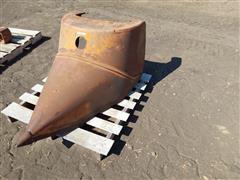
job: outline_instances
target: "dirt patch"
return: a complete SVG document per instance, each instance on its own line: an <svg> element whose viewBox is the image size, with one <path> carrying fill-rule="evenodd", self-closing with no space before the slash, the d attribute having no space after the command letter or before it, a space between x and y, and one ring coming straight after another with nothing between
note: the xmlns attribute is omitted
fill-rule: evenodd
<svg viewBox="0 0 240 180"><path fill-rule="evenodd" d="M97 161L93 153L74 144L70 149L62 145L59 139L54 141L47 139L30 146L16 149L12 144L22 124L18 122L11 124L1 114L0 135L0 177L8 179L160 179L164 178L177 179L188 178L195 179L199 178L204 179L220 178L227 179L238 179L240 172L239 149L239 11L238 2L209 2L189 1L177 3L173 2L124 2L120 3L112 2L84 2L55 0L43 1L0 1L1 25L6 26L28 29L40 30L46 38L33 49L5 67L0 67L1 86L0 91L0 110L5 107L47 75L57 50L61 17L67 12L74 10L89 12L89 16L106 19L125 20L136 18L145 20L147 25L147 36L146 59L144 71L153 75L152 87L145 95L144 100L125 129L112 154L101 162Z"/></svg>

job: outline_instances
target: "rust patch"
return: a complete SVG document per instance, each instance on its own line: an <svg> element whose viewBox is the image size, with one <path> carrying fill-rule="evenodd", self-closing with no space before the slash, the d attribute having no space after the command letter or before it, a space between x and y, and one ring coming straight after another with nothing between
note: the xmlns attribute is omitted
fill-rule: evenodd
<svg viewBox="0 0 240 180"><path fill-rule="evenodd" d="M10 42L12 38L12 35L9 29L5 27L0 27L0 43L5 44Z"/></svg>

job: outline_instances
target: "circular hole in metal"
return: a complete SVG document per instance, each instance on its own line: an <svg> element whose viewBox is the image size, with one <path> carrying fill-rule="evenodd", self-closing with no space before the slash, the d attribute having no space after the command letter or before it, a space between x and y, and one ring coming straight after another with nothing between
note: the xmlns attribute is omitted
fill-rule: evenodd
<svg viewBox="0 0 240 180"><path fill-rule="evenodd" d="M75 42L75 46L79 49L84 49L86 45L86 39L83 37L80 36L76 38Z"/></svg>

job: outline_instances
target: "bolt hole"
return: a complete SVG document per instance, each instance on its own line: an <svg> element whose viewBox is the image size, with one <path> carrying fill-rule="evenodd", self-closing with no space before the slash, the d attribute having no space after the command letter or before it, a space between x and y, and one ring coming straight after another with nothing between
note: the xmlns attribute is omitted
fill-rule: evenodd
<svg viewBox="0 0 240 180"><path fill-rule="evenodd" d="M84 49L86 45L86 39L83 37L80 36L76 38L78 39L75 40L75 46L79 49Z"/></svg>

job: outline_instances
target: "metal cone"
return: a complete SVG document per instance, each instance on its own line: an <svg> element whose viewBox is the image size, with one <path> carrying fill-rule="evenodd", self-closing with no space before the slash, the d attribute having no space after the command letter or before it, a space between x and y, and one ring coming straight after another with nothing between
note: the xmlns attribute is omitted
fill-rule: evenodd
<svg viewBox="0 0 240 180"><path fill-rule="evenodd" d="M62 20L59 48L59 51L52 66L46 83L41 94L30 121L26 129L18 143L19 146L29 144L40 139L47 137L67 128L81 125L98 113L103 111L117 103L126 96L133 86L138 80L142 71L145 51L145 23L140 21L128 23L120 23L98 20L93 20L70 13L64 16Z"/></svg>

